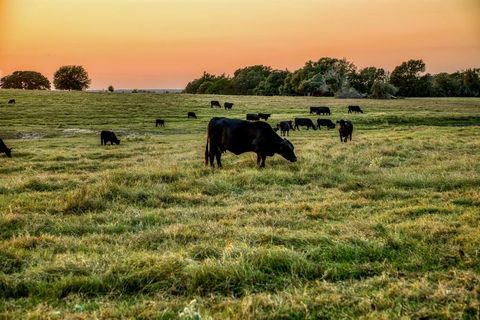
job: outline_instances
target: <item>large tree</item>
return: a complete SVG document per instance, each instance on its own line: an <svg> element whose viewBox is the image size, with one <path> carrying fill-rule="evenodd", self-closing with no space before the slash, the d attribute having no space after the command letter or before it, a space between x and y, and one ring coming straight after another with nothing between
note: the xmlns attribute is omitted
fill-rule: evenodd
<svg viewBox="0 0 480 320"><path fill-rule="evenodd" d="M421 76L425 71L425 64L422 59L416 60L412 59L396 67L391 74L390 79L390 83L397 87L399 89L398 94L402 96L410 97L423 96L428 96L431 94L430 89L431 77L428 75Z"/></svg>
<svg viewBox="0 0 480 320"><path fill-rule="evenodd" d="M56 89L63 90L84 90L88 88L91 82L87 72L83 66L69 65L71 66L62 66L55 72L54 77L54 84Z"/></svg>
<svg viewBox="0 0 480 320"><path fill-rule="evenodd" d="M289 71L275 70L270 73L268 77L259 83L257 87L253 90L256 95L262 95L269 96L280 95L282 86L284 85L285 80L290 73Z"/></svg>
<svg viewBox="0 0 480 320"><path fill-rule="evenodd" d="M192 81L188 83L184 91L185 93L202 94L234 94L232 82L231 78L224 74L219 76L212 75L208 73L204 72L201 77Z"/></svg>
<svg viewBox="0 0 480 320"><path fill-rule="evenodd" d="M0 87L6 89L14 89L37 90L46 90L50 89L51 85L49 80L39 72L31 71L16 71L9 75L8 75L0 79Z"/></svg>
<svg viewBox="0 0 480 320"><path fill-rule="evenodd" d="M256 87L263 81L267 78L272 71L273 70L269 67L261 65L255 65L236 70L233 77L232 81L235 94L242 95L253 95Z"/></svg>
<svg viewBox="0 0 480 320"><path fill-rule="evenodd" d="M200 78L192 80L192 81L188 83L185 89L185 93L191 93L195 94L201 92L198 92L200 87L205 82L211 82L215 79L215 75L212 75L206 72L204 72L202 76Z"/></svg>
<svg viewBox="0 0 480 320"><path fill-rule="evenodd" d="M464 96L475 97L479 97L480 95L480 69L476 68L472 69L469 69L463 72L463 84Z"/></svg>
<svg viewBox="0 0 480 320"><path fill-rule="evenodd" d="M387 74L383 68L379 68L373 67L367 67L362 69L358 72L352 73L350 79L350 85L355 88L358 92L365 93L371 93L371 89L375 82L384 83L387 79Z"/></svg>
<svg viewBox="0 0 480 320"><path fill-rule="evenodd" d="M356 69L354 65L345 59L339 59L327 57L324 57L315 62L311 61L306 62L303 68L299 69L285 79L285 83L282 89L282 94L309 95L325 95L332 96L342 88L344 88L349 82Z"/></svg>

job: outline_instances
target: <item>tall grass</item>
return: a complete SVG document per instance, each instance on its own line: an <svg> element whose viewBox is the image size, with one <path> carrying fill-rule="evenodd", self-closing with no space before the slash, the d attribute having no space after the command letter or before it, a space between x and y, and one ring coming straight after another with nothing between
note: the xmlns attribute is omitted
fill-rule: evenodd
<svg viewBox="0 0 480 320"><path fill-rule="evenodd" d="M475 319L479 317L480 178L479 129L479 99L407 99L394 101L346 100L305 97L268 97L214 96L215 100L236 102L232 112L209 108L211 96L42 92L0 90L0 102L15 97L17 105L0 104L0 137L14 150L12 159L0 155L0 318L253 318L412 318ZM268 159L265 170L256 169L254 154L225 155L223 170L203 167L206 122L215 115L243 118L246 112L271 111L271 124L298 116L308 116L309 105L330 105L334 120L350 118L354 124L353 141L341 145L335 130L293 131L289 139L294 143L299 162L292 164L277 156ZM100 147L98 130L114 129L123 143L119 146ZM347 104L360 104L365 111L365 115L347 115ZM166 128L154 128L154 118L165 118ZM186 111L196 111L199 120L187 120Z"/></svg>

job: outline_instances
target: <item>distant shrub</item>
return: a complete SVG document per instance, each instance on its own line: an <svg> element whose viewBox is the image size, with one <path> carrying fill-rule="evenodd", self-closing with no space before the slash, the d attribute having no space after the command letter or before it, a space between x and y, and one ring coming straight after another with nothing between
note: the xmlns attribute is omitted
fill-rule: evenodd
<svg viewBox="0 0 480 320"><path fill-rule="evenodd" d="M381 81L375 81L373 85L372 85L370 98L377 99L390 99L395 98L395 94L398 92L398 89L390 83Z"/></svg>
<svg viewBox="0 0 480 320"><path fill-rule="evenodd" d="M365 96L361 94L356 90L352 87L347 86L343 86L339 91L335 93L335 97L338 98L344 99L351 98L353 99L364 98Z"/></svg>

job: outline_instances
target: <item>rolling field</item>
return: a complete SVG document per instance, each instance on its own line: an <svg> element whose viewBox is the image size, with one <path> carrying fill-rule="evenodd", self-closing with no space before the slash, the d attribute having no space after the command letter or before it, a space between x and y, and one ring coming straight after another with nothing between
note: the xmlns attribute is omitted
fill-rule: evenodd
<svg viewBox="0 0 480 320"><path fill-rule="evenodd" d="M0 90L0 136L12 150L12 159L0 154L0 318L99 319L123 318L242 319L340 319L349 318L480 319L480 99L409 99L386 101L301 97L267 97L39 92ZM293 131L288 139L294 144L298 161L292 164L279 156L267 158L265 170L256 169L256 154L224 154L222 170L203 166L207 124L212 115L239 118L250 112L272 112L271 124L299 116L318 118L307 113L310 105L328 105L332 110L331 120L350 119L354 125L353 141L341 145L337 130ZM118 146L100 146L99 130L104 129L115 131L122 144ZM210 99L235 102L232 112L208 107ZM347 115L347 104L360 104L366 114ZM155 117L166 119L166 128L154 128ZM196 111L199 120L187 120L187 111ZM15 106L5 104L11 98L18 100Z"/></svg>

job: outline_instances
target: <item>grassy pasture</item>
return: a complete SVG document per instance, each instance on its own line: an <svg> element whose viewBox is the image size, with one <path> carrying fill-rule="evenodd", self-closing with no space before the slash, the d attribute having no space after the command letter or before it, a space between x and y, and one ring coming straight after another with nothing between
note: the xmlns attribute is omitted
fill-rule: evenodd
<svg viewBox="0 0 480 320"><path fill-rule="evenodd" d="M368 318L476 319L480 318L480 99L410 99L390 101L352 100L306 97L266 97L36 92L0 90L0 136L13 151L13 159L0 155L0 318L140 318L229 318L233 319ZM203 163L207 121L213 116L243 117L247 112L272 112L271 124L298 116L318 117L308 114L309 105L330 105L333 120L350 119L354 124L353 141L340 145L337 130L303 130L290 133L299 162L292 164L277 156L267 159L265 170L255 168L255 154L223 155L223 170L206 168ZM120 146L101 147L98 130L113 129L122 141ZM235 102L232 112L209 108L210 99ZM362 115L347 115L347 104L360 104L366 112ZM154 118L165 118L166 128L154 128ZM187 121L186 112L195 111L200 119ZM15 106L6 105L9 98L18 100Z"/></svg>

